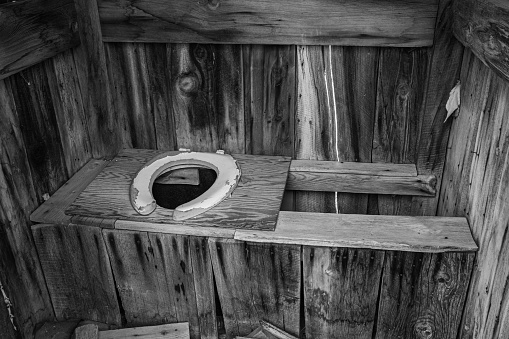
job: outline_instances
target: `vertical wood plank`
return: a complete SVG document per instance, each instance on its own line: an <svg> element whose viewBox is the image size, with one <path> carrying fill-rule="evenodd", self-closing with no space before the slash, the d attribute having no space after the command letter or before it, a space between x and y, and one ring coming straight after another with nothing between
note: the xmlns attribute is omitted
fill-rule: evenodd
<svg viewBox="0 0 509 339"><path fill-rule="evenodd" d="M445 105L448 99L450 90L454 87L459 77L463 51L463 46L453 37L452 30L452 0L440 0L436 24L432 58L429 66L428 81L425 91L424 104L420 113L417 159L416 165L419 174L434 174L437 179L437 193L440 189L450 127L450 122L444 124L446 113ZM412 197L412 215L436 215L439 196L434 198Z"/></svg>
<svg viewBox="0 0 509 339"><path fill-rule="evenodd" d="M175 288L168 284L166 277L165 260L156 253L147 233L110 230L103 230L117 289L126 317L126 326L144 326L178 322L178 317L175 302L175 295L170 292Z"/></svg>
<svg viewBox="0 0 509 339"><path fill-rule="evenodd" d="M293 156L293 134L295 110L295 99L296 46L245 45L243 49L245 115L246 143L246 151L251 154L280 155Z"/></svg>
<svg viewBox="0 0 509 339"><path fill-rule="evenodd" d="M427 79L428 49L424 48L411 50L406 49L386 48L381 51L376 104L376 118L373 141L372 158L373 162L406 163L415 163L419 122L419 113L423 104L425 83ZM402 215L409 215L412 207L412 198L408 197L379 195L378 200L378 210L379 214Z"/></svg>
<svg viewBox="0 0 509 339"><path fill-rule="evenodd" d="M83 104L89 118L89 130L93 157L112 157L117 153L121 146L118 129L118 112L113 105L106 63L104 47L102 40L97 1L73 0L78 14L77 19L81 43L75 50L75 56L76 66L78 70Z"/></svg>
<svg viewBox="0 0 509 339"><path fill-rule="evenodd" d="M244 153L245 143L243 99L242 60L241 46L233 45L222 45L178 44L173 47L171 59L172 90L171 99L177 134L177 146L198 151L214 151L218 149L223 149L228 153Z"/></svg>
<svg viewBox="0 0 509 339"><path fill-rule="evenodd" d="M378 316L376 338L406 338L410 339L431 338L456 338L458 331L474 260L476 253L440 253L436 254L401 252L386 252Z"/></svg>
<svg viewBox="0 0 509 339"><path fill-rule="evenodd" d="M214 339L218 338L218 333L216 313L216 309L213 272L210 253L207 238L201 237L190 237L190 252L196 295L197 310L199 322L201 339Z"/></svg>
<svg viewBox="0 0 509 339"><path fill-rule="evenodd" d="M0 87L0 279L14 307L15 322L20 333L24 338L32 335L35 325L42 321L53 319L54 315L48 292L31 233L29 227L29 215L37 205L36 193L32 183L31 171L25 151L25 146L20 126L16 113L15 102L4 80L0 80Z"/></svg>
<svg viewBox="0 0 509 339"><path fill-rule="evenodd" d="M372 338L376 314L377 300L384 257L384 251L332 248L318 248L303 246L303 255L304 302L305 310L306 337L313 338Z"/></svg>
<svg viewBox="0 0 509 339"><path fill-rule="evenodd" d="M86 319L116 325L120 325L120 313L115 292L113 278L106 248L99 228L74 225L63 226L59 225L42 225L33 226L34 238L57 320L61 321L71 318Z"/></svg>

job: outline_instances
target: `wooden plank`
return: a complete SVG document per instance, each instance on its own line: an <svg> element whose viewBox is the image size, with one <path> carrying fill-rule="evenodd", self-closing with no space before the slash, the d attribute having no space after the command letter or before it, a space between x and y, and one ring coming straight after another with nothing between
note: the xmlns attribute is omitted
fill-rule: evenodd
<svg viewBox="0 0 509 339"><path fill-rule="evenodd" d="M246 133L246 151L251 154L280 155L293 156L293 142L294 116L296 96L295 79L296 63L296 46L244 45L242 51L244 66L243 74L244 84L244 102Z"/></svg>
<svg viewBox="0 0 509 339"><path fill-rule="evenodd" d="M99 337L99 329L97 325L92 324L88 324L78 327L74 332L74 338L77 339L98 339Z"/></svg>
<svg viewBox="0 0 509 339"><path fill-rule="evenodd" d="M189 242L190 254L193 272L194 284L196 292L196 303L200 329L200 335L201 339L214 339L218 338L218 330L216 310L216 298L212 265L207 238L201 237L190 237Z"/></svg>
<svg viewBox="0 0 509 339"><path fill-rule="evenodd" d="M79 37L77 32L76 11L72 0L61 1L49 0L25 0L5 3L0 5L0 79L5 78L26 68L42 61L79 44Z"/></svg>
<svg viewBox="0 0 509 339"><path fill-rule="evenodd" d="M400 177L413 177L417 176L417 171L414 164L378 163L352 162L348 162L305 160L292 160L290 166L289 172L306 172L329 173L343 174L362 175L377 176Z"/></svg>
<svg viewBox="0 0 509 339"><path fill-rule="evenodd" d="M216 284L224 320L226 336L231 338L238 335L245 336L258 326L258 313L252 300L253 296L250 283L251 279L248 263L246 244L229 239L222 239L208 238L211 260Z"/></svg>
<svg viewBox="0 0 509 339"><path fill-rule="evenodd" d="M312 0L302 3L286 0L274 1L240 2L223 1L212 3L185 3L177 1L171 1L164 4L149 0L139 1L134 4L121 4L110 0L100 3L101 24L105 41L228 43L233 44L292 44L303 45L332 44L355 45L416 46L431 45L437 6L436 1L431 0L409 1L387 1L382 4L373 0L355 1L344 1L339 4L321 0Z"/></svg>
<svg viewBox="0 0 509 339"><path fill-rule="evenodd" d="M157 326L151 326L130 328L104 331L99 332L99 339L131 339L135 338L154 339L185 339L189 338L189 332L188 323L184 322L183 323L169 324L165 324Z"/></svg>
<svg viewBox="0 0 509 339"><path fill-rule="evenodd" d="M483 1L473 0L462 1L461 5L455 2L453 3L454 21L453 28L455 37L463 44L471 49L473 53L497 74L506 80L509 80L509 66L508 62L509 58L509 5L506 1L494 0Z"/></svg>
<svg viewBox="0 0 509 339"><path fill-rule="evenodd" d="M236 230L235 239L244 241L270 243L296 244L314 246L321 246L376 249L420 252L476 251L477 247L471 236L467 220L463 218L443 217L408 217L402 216L329 214L325 213L287 212L281 211L275 232L268 232L249 230Z"/></svg>
<svg viewBox="0 0 509 339"><path fill-rule="evenodd" d="M78 69L83 106L89 117L89 132L92 149L92 153L95 158L104 157L113 157L121 147L121 141L119 135L120 118L118 111L114 109L105 55L100 26L97 2L85 0L74 0L76 11L80 14L77 19L81 44L75 51L76 68Z"/></svg>
<svg viewBox="0 0 509 339"><path fill-rule="evenodd" d="M436 254L422 253L388 252L386 254L380 294L376 338L457 338L458 331L474 261L475 253L440 253Z"/></svg>
<svg viewBox="0 0 509 339"><path fill-rule="evenodd" d="M175 225L210 227L270 229L274 229L280 205L290 160L284 157L264 156L234 155L242 170L242 177L232 196L210 210L194 218L183 221L172 221L173 210L158 208L149 216L138 215L132 207L127 193L132 179L140 168L150 159L161 152L152 150L124 150L79 196L65 212L73 215L90 216ZM229 218L223 218L227 212Z"/></svg>
<svg viewBox="0 0 509 339"><path fill-rule="evenodd" d="M57 319L62 320L73 318L89 319L110 324L120 325L120 312L115 291L113 277L108 256L99 228L72 225L66 226L40 224L32 228L35 242Z"/></svg>
<svg viewBox="0 0 509 339"><path fill-rule="evenodd" d="M204 45L177 44L172 48L171 63L172 84L170 88L178 147L190 149L194 151L209 151L214 152L218 149L222 149L229 153L245 153L244 101L242 86L242 51L241 46L221 45L216 46Z"/></svg>
<svg viewBox="0 0 509 339"><path fill-rule="evenodd" d="M423 94L427 79L428 49L396 49L386 48L381 50L380 65L378 72L378 86L376 104L376 113L372 151L372 158L373 162L406 163L415 163L417 148L417 136L419 132L419 110L423 103L424 98ZM377 206L379 214L402 215L410 215L412 197L390 196L377 196Z"/></svg>
<svg viewBox="0 0 509 339"><path fill-rule="evenodd" d="M169 264L160 252L160 248L151 243L148 233L111 230L102 230L108 252L119 298L125 313L126 326L144 326L179 322L175 302L174 286L169 285L166 276L165 264ZM173 267L177 263L171 263Z"/></svg>
<svg viewBox="0 0 509 339"><path fill-rule="evenodd" d="M17 115L15 102L4 80L0 80L0 217L0 280L6 293L15 307L16 316L15 321L21 337L31 337L36 324L45 320L51 319L54 315L42 270L37 258L37 254L29 226L28 214L37 207L37 200L32 180L31 171L25 150L26 149Z"/></svg>
<svg viewBox="0 0 509 339"><path fill-rule="evenodd" d="M108 161L102 160L91 160L79 171L45 202L41 205L30 215L30 220L33 222L44 223L49 223L65 225L71 221L71 216L65 215L65 210L76 198L104 168L108 163Z"/></svg>
<svg viewBox="0 0 509 339"><path fill-rule="evenodd" d="M195 225L184 225L174 224L176 225L161 223L155 223L139 221L120 220L116 220L114 225L115 229L145 232L153 232L169 234L187 235L196 236L227 238L233 238L236 230L232 228L208 227L204 227Z"/></svg>
<svg viewBox="0 0 509 339"><path fill-rule="evenodd" d="M298 338L283 331L279 328L267 322L262 320L263 321L260 321L264 334L265 333L276 339L298 339Z"/></svg>
<svg viewBox="0 0 509 339"><path fill-rule="evenodd" d="M363 175L308 172L289 172L286 188L287 190L336 192L366 193L392 195L434 196L436 193L436 178L432 176L399 177L379 176Z"/></svg>
<svg viewBox="0 0 509 339"><path fill-rule="evenodd" d="M450 122L444 124L446 113L445 105L449 97L450 90L456 85L459 76L463 51L463 46L452 36L452 0L440 0L435 31L433 54L429 67L428 83L424 91L425 98L419 114L420 118L419 124L420 128L416 163L419 174L424 175L434 174L437 179L437 191L440 191L440 186L442 182L442 176L447 149L447 141L449 137ZM429 198L413 197L411 215L436 215L439 197Z"/></svg>
<svg viewBox="0 0 509 339"><path fill-rule="evenodd" d="M384 255L384 251L338 248L316 248L303 246L303 255L304 306L306 330L306 337L313 338L372 338L374 324L376 320L376 306Z"/></svg>

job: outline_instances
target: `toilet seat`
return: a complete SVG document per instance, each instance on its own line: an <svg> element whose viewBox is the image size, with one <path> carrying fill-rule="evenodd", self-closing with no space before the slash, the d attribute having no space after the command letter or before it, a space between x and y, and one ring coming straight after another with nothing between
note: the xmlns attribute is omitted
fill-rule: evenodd
<svg viewBox="0 0 509 339"><path fill-rule="evenodd" d="M152 193L152 186L156 178L162 174L171 170L194 167L204 167L209 168L215 171L217 175L216 180L208 190L198 197L175 208L173 215L173 220L185 220L200 214L214 207L230 195L236 187L240 179L241 171L235 159L229 155L225 154L196 152L189 152L172 155L168 152L159 155L151 159L136 175L133 179L130 188L130 198L131 204L137 213L144 215L148 215L156 209L157 205Z"/></svg>

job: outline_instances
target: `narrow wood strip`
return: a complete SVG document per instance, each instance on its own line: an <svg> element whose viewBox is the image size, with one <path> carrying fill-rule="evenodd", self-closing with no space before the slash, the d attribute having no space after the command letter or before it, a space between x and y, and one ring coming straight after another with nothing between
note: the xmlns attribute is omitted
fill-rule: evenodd
<svg viewBox="0 0 509 339"><path fill-rule="evenodd" d="M115 330L101 331L99 333L99 339L131 339L135 338L158 339L189 339L189 329L187 321L182 323L166 324L162 325L128 328Z"/></svg>
<svg viewBox="0 0 509 339"><path fill-rule="evenodd" d="M236 230L234 239L255 242L294 244L317 246L363 248L417 252L477 251L477 246L472 238L467 220L463 218L443 217L421 217L399 216L334 214L323 213L287 212L281 210L275 232Z"/></svg>
<svg viewBox="0 0 509 339"><path fill-rule="evenodd" d="M413 177L405 176L400 177L348 174L344 174L317 172L290 172L288 175L286 190L334 192L365 193L395 195L432 196L436 194L435 186L437 179L433 176L422 175Z"/></svg>
<svg viewBox="0 0 509 339"><path fill-rule="evenodd" d="M413 177L417 176L417 171L414 164L375 163L351 162L323 161L311 160L292 160L290 166L290 172L307 172L328 173L343 174L362 175L383 176L406 177Z"/></svg>
<svg viewBox="0 0 509 339"><path fill-rule="evenodd" d="M22 1L13 1L0 5L0 79L5 78L23 69L42 61L79 44L79 36L76 30L76 11L72 0L26 0Z"/></svg>
<svg viewBox="0 0 509 339"><path fill-rule="evenodd" d="M433 0L404 1L388 0L381 2L374 0L345 0L338 2L323 0L311 0L300 2L289 0L232 1L192 2L173 0L162 2L154 0L135 1L135 2L101 1L99 6L102 30L105 41L159 42L245 44L280 44L317 45L341 44L345 45L422 46L431 45L437 6L437 2Z"/></svg>
<svg viewBox="0 0 509 339"><path fill-rule="evenodd" d="M115 228L121 230L127 230L147 232L155 232L162 233L186 235L225 238L233 238L235 233L235 229L215 227L206 227L189 225L167 224L136 221L122 220L115 220Z"/></svg>
<svg viewBox="0 0 509 339"><path fill-rule="evenodd" d="M91 160L79 171L45 202L34 211L30 216L30 221L39 223L68 224L71 220L71 216L65 215L64 211L93 180L103 169L108 163L108 161L102 160Z"/></svg>
<svg viewBox="0 0 509 339"><path fill-rule="evenodd" d="M277 339L298 339L298 338L294 336L267 322L261 319L260 323L262 327L263 332L267 335L273 336Z"/></svg>

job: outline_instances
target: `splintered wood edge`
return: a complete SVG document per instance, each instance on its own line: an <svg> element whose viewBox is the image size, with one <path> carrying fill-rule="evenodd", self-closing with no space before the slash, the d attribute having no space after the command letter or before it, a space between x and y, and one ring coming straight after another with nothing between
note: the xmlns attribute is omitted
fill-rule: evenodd
<svg viewBox="0 0 509 339"><path fill-rule="evenodd" d="M271 232L248 230L236 230L234 239L243 241L267 243L334 247L357 248L433 253L452 252L477 251L478 248L472 237L466 218L454 217L424 217L344 214L297 212L289 212L281 211L278 220L275 231Z"/></svg>

